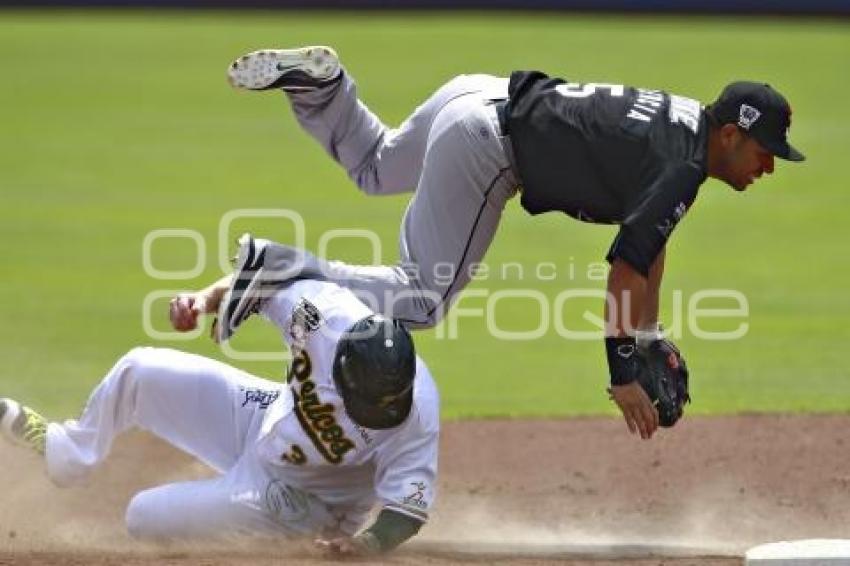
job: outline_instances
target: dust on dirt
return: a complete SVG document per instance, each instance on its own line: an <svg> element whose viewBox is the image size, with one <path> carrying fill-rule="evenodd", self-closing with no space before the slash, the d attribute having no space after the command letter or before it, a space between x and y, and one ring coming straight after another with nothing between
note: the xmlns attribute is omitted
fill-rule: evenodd
<svg viewBox="0 0 850 566"><path fill-rule="evenodd" d="M418 538L384 561L401 564L448 564L460 562L527 564L709 564L740 564L744 549L763 542L800 538L847 538L850 521L850 467L845 436L850 427L850 416L740 416L689 419L645 443L628 434L621 420L604 418L533 420L482 420L444 423L440 459L440 495L431 519ZM9 564L160 564L191 565L236 564L321 563L323 559L308 542L232 541L224 545L151 545L132 540L123 529L124 508L135 492L159 484L209 476L211 471L156 439L140 432L120 438L109 461L84 488L56 489L46 480L39 458L16 449L1 447L0 564Z"/></svg>

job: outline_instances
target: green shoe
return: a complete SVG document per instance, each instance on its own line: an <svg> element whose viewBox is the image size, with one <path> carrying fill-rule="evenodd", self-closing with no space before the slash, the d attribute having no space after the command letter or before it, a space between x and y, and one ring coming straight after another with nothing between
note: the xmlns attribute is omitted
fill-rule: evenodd
<svg viewBox="0 0 850 566"><path fill-rule="evenodd" d="M0 433L11 442L18 445L30 447L41 455L45 453L47 421L44 417L32 409L21 405L13 400L6 398L0 400Z"/></svg>

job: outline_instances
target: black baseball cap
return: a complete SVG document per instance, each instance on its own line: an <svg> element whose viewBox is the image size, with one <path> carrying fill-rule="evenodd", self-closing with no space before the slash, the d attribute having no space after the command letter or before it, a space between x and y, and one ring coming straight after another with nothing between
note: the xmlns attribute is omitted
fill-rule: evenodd
<svg viewBox="0 0 850 566"><path fill-rule="evenodd" d="M729 83L723 90L717 100L706 108L708 115L716 122L721 125L733 123L753 137L766 149L777 157L791 161L804 161L804 155L788 143L787 134L790 127L792 110L786 99L768 84L744 81Z"/></svg>

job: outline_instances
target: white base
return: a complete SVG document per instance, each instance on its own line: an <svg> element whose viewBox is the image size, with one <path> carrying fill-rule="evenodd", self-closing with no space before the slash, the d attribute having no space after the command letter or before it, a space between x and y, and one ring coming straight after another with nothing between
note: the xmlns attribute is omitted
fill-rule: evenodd
<svg viewBox="0 0 850 566"><path fill-rule="evenodd" d="M845 565L850 566L850 539L811 539L807 540L785 541L760 545L752 548L745 553L745 565L792 566L830 566Z"/></svg>

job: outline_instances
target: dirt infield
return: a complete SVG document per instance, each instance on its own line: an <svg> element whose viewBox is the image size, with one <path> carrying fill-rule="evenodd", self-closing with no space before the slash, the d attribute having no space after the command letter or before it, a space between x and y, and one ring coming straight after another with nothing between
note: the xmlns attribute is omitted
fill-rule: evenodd
<svg viewBox="0 0 850 566"><path fill-rule="evenodd" d="M416 540L382 562L405 565L440 565L460 562L519 564L562 564L715 565L740 564L743 550L755 544L790 538L847 538L850 521L850 464L847 459L850 416L744 416L729 418L691 418L647 443L629 436L620 420L598 418L524 421L486 420L444 424L441 455L441 491L433 519ZM123 527L123 509L134 491L160 483L206 476L207 469L145 434L132 434L118 441L113 457L86 488L59 490L49 485L35 456L1 447L3 496L0 502L0 565L58 564L63 565L211 565L321 564L323 558L307 543L236 542L221 548L143 545L128 538Z"/></svg>

